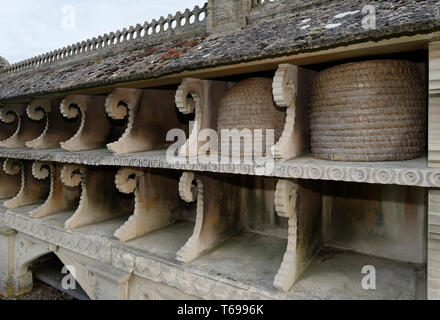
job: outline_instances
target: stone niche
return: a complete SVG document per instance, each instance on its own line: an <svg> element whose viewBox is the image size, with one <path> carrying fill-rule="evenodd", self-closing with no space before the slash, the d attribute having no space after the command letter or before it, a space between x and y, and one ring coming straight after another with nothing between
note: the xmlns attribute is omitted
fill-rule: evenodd
<svg viewBox="0 0 440 320"><path fill-rule="evenodd" d="M399 261L409 262L422 265L426 263L426 238L427 208L426 204L427 190L423 188L400 186L378 185L335 182L325 182L323 186L323 218L325 222L323 229L326 242L333 246L366 254Z"/></svg>
<svg viewBox="0 0 440 320"><path fill-rule="evenodd" d="M179 117L175 107L175 90L169 90L133 89L117 88L106 96L73 95L65 97L60 106L61 112L65 119L72 121L80 121L79 128L64 141L60 143L61 148L70 151L82 151L108 148L114 154L120 155L166 148L171 143L166 140L168 130L174 129L184 129L185 125Z"/></svg>
<svg viewBox="0 0 440 320"><path fill-rule="evenodd" d="M179 155L183 157L193 157L207 154L208 142L210 148L213 139L210 134L216 132L217 149L209 149L211 155L215 154L222 157L272 157L285 160L291 159L309 151L309 130L307 108L309 99L308 94L311 81L316 72L288 64L281 64L274 75L258 75L232 81L204 80L187 78L183 80L176 93L176 105L181 114L194 115L194 125L185 144L179 149Z"/></svg>

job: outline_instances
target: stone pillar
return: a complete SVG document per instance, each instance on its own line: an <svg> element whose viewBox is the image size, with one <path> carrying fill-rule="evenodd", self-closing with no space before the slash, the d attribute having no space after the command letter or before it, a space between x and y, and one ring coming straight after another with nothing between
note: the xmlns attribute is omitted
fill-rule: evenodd
<svg viewBox="0 0 440 320"><path fill-rule="evenodd" d="M428 232L428 272L427 276L428 280L428 299L433 300L440 300L440 190L434 189L429 191L429 199Z"/></svg>
<svg viewBox="0 0 440 320"><path fill-rule="evenodd" d="M14 259L15 245L16 231L6 227L0 227L0 294L5 296L10 295L14 293L14 282L13 278L14 270Z"/></svg>
<svg viewBox="0 0 440 320"><path fill-rule="evenodd" d="M209 33L219 33L241 28L246 26L251 9L251 0L208 0L208 29Z"/></svg>
<svg viewBox="0 0 440 320"><path fill-rule="evenodd" d="M429 106L428 110L429 114L429 139L428 146L429 150L428 154L429 162L429 166L437 168L440 167L440 41L430 43L429 50Z"/></svg>

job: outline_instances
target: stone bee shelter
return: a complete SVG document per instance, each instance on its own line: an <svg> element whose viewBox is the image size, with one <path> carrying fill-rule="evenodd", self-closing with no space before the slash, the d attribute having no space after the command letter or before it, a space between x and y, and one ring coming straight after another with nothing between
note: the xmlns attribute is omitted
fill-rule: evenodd
<svg viewBox="0 0 440 320"><path fill-rule="evenodd" d="M33 281L54 266L67 266L89 299L440 299L440 2L429 0L387 1L272 0L210 0L205 5L95 38L11 65L0 57L0 295L17 295L31 290ZM274 170L267 170L258 163L206 163L189 161L200 154L204 143L197 138L204 129L235 129L274 129L275 144L263 153L274 158ZM188 138L178 151L179 162L167 161L167 133L172 129L182 129ZM366 267L374 272L375 291L363 285ZM243 153L240 144L232 143L231 148ZM263 139L255 138L255 144L265 144Z"/></svg>

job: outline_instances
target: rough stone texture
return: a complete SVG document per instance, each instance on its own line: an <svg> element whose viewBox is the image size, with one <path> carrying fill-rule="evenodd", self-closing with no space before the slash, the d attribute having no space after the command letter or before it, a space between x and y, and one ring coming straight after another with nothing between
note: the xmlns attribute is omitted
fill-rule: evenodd
<svg viewBox="0 0 440 320"><path fill-rule="evenodd" d="M32 291L26 294L18 296L4 297L0 295L0 300L23 300L42 301L47 300L45 301L60 300L74 300L76 299L65 293L47 285L40 281L36 280L32 289Z"/></svg>
<svg viewBox="0 0 440 320"><path fill-rule="evenodd" d="M440 239L439 232L440 210L440 192L437 188L429 191L429 204L428 227L428 272L427 276L428 286L428 298L432 300L440 300Z"/></svg>
<svg viewBox="0 0 440 320"><path fill-rule="evenodd" d="M209 0L208 4L209 6L209 16L208 29L210 33L224 32L229 30L238 28L246 26L247 22L247 18L251 10L251 0L232 1L214 0Z"/></svg>
<svg viewBox="0 0 440 320"><path fill-rule="evenodd" d="M260 14L261 18L250 19L247 27L221 34L208 35L206 31L200 30L201 35L185 39L171 40L155 38L141 38L118 45L78 55L71 58L16 72L0 75L0 101L21 97L95 87L125 81L143 80L185 71L272 57L311 51L373 40L378 40L405 35L428 33L440 30L440 2L431 0L413 1L390 0L386 1L365 1L361 0L349 1L308 1L302 4L288 0L278 0L279 5L269 4ZM376 5L377 21L377 30L365 30L362 26L362 20L365 15L361 11L365 5ZM337 16L348 12L357 12L341 17ZM282 12L275 10L274 6L282 8Z"/></svg>
<svg viewBox="0 0 440 320"><path fill-rule="evenodd" d="M431 42L429 50L429 125L429 139L428 146L429 150L428 157L430 167L436 168L440 167L440 95L440 42Z"/></svg>
<svg viewBox="0 0 440 320"><path fill-rule="evenodd" d="M8 61L2 57L0 55L0 69L8 67L10 65Z"/></svg>
<svg viewBox="0 0 440 320"><path fill-rule="evenodd" d="M238 159L240 163L223 162L205 164L196 162L191 158L177 158L173 162L167 161L166 151L154 151L125 156L116 156L107 150L97 150L73 153L58 149L52 150L32 150L20 149L10 150L0 149L0 157L4 158L49 161L76 164L84 164L92 166L111 166L146 167L181 170L204 171L245 175L259 175L273 177L303 179L325 180L380 184L392 184L436 188L440 187L440 174L437 169L428 169L426 158L405 161L365 163L361 162L337 162L315 159L308 155L298 157L288 161L275 160L273 168L270 164L264 165L266 158L258 159L258 163L250 164L244 163L242 159Z"/></svg>
<svg viewBox="0 0 440 320"><path fill-rule="evenodd" d="M195 261L193 265L185 266L166 256L163 250L159 250L158 239L161 245L168 242L176 243L176 231L168 233L164 230L127 244L122 244L111 237L113 230L124 220L118 219L92 226L82 228L73 234L61 228L71 212L62 213L43 219L33 219L29 217L27 209L8 211L0 210L0 224L9 226L18 231L16 251L21 252L21 259L16 260L14 272L19 276L37 258L53 251L64 264L76 267L78 282L91 299L235 299L239 300L268 299L416 299L425 297L418 289L419 284L423 286L423 272L419 266L342 251L324 251L315 259L290 293L280 293L272 287L273 277L279 267L286 244L285 240L254 234L244 233L223 243ZM375 291L364 291L360 285L360 272L365 264L375 266L381 277ZM1 257L8 253L0 250Z"/></svg>
<svg viewBox="0 0 440 320"><path fill-rule="evenodd" d="M28 268L31 262L48 253L55 253L62 262L77 269L77 279L91 299L155 299L196 298L219 299L301 299L308 298L411 299L421 297L418 285L426 283L421 266L342 251L323 251L310 265L292 289L286 293L275 291L273 281L289 242L285 262L290 262L296 231L301 236L301 218L295 231L295 219L290 219L288 237L267 236L265 232L235 232L224 237L214 237L222 213L230 209L228 228L241 225L234 221L247 203L240 197L241 175L259 175L265 167L243 164L193 164L186 159L183 164L166 162L164 151L138 154L120 157L101 150L74 153L58 150L37 151L20 149L2 150L0 155L6 157L41 160L88 165L87 172L68 165L61 178L70 187L82 183L81 201L74 217L82 220L74 231L63 228L71 222L73 211L67 211L34 220L29 214L39 206L22 207L11 209L0 208L0 224L18 232L8 240L0 236L0 283L13 292L28 290L33 282ZM165 34L129 41L59 59L35 67L32 62L26 62L15 72L0 72L0 101L46 93L54 93L127 81L148 79L178 72L284 55L404 35L433 32L439 29L438 15L439 3L431 1L341 1L315 0L306 2L279 0L273 3L242 2L252 4L247 17L238 25L243 27L209 35L205 25L197 24L191 32L169 37ZM127 198L115 194L113 183L115 170L99 166L147 167L180 170L208 171L237 174L233 176L224 175L214 179L212 174L199 173L198 194L199 215L195 221L180 221L125 243L114 238L114 232L128 220L120 213L132 211ZM263 172L268 176L322 180L348 181L360 183L398 184L427 187L440 187L440 174L438 170L428 169L424 158L411 161L369 164L315 160L307 156L284 162L276 161L274 172ZM364 291L359 284L361 269L366 264L375 265L381 277L376 291ZM361 26L363 5L376 5L378 30L366 31ZM193 199L192 184L189 180L184 199ZM189 239L185 251L189 248L191 254L185 257L179 249ZM317 205L319 201L299 199L299 206L307 206L310 201ZM218 183L226 178L234 182L234 188ZM287 292L293 280L288 279L281 284ZM124 37L132 35L140 30L124 31ZM191 264L183 265L178 261L189 261L196 258ZM304 231L310 238L317 232ZM264 211L269 217L273 209ZM415 206L415 199L406 205ZM163 18L159 28L165 27Z"/></svg>

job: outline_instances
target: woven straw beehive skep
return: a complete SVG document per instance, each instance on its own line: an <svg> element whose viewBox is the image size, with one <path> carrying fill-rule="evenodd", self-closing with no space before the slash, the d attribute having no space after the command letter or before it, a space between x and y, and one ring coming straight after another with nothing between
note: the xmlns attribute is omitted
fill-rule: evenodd
<svg viewBox="0 0 440 320"><path fill-rule="evenodd" d="M412 62L401 60L373 60L359 63L350 63L326 69L317 75L312 84L309 112L312 153L317 158L344 161L393 161L414 159L423 155L425 151L427 126L426 101L425 87L417 66Z"/></svg>
<svg viewBox="0 0 440 320"><path fill-rule="evenodd" d="M266 129L274 129L274 143L276 143L280 137L284 127L286 116L286 112L276 106L273 100L272 89L272 80L267 78L249 78L238 83L233 86L222 100L218 109L217 130L220 138L223 129L227 129L231 130L236 129L239 131L250 129L254 139L258 139L253 130L258 129L262 130L262 138L261 142L263 156L270 153L270 147L266 151ZM232 155L232 150L240 149L242 156L244 153L244 149L230 141L230 147L229 154ZM228 150L221 150L222 154L228 153Z"/></svg>

